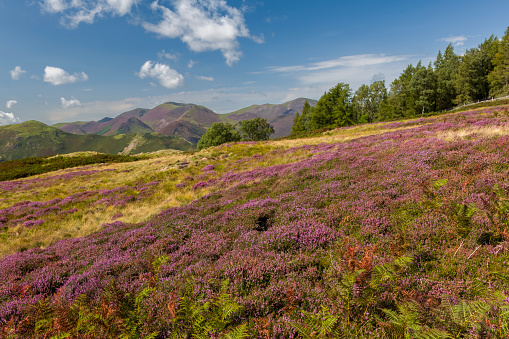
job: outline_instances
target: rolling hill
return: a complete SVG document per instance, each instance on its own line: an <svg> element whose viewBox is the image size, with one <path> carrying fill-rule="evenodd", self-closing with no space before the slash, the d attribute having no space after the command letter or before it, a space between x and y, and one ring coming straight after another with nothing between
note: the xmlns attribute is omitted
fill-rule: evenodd
<svg viewBox="0 0 509 339"><path fill-rule="evenodd" d="M157 133L145 133L148 129L135 121L129 125L118 125L123 131L131 134L121 134L113 136L105 136L89 134L88 135L68 133L57 128L49 126L37 121L28 121L23 123L12 125L0 126L0 161L17 159L35 156L45 156L83 151L92 151L115 154L119 153L126 154L132 154L155 151L165 149L190 150L194 149L193 144L179 137L162 135ZM140 126L134 129L133 126Z"/></svg>

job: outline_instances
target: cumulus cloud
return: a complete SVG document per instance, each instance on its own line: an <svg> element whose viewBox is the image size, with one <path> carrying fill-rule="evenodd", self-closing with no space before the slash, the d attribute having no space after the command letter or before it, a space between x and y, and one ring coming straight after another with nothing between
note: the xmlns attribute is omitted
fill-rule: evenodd
<svg viewBox="0 0 509 339"><path fill-rule="evenodd" d="M155 64L151 61L146 61L142 66L140 70L137 74L142 79L147 77L157 79L161 85L167 88L173 89L183 85L184 83L184 79L182 75L175 70L171 68L167 65L159 63L155 63Z"/></svg>
<svg viewBox="0 0 509 339"><path fill-rule="evenodd" d="M220 51L225 58L228 65L232 65L239 60L242 54L239 49L238 38L244 37L249 38L258 43L264 43L264 35L251 36L245 22L243 11L248 9L244 5L240 9L228 5L226 0L166 0L162 1L122 0L39 0L43 12L61 15L61 23L69 28L75 28L82 23L92 24L97 18L109 16L125 16L131 13L133 6L141 6L151 2L150 7L156 17L149 20L143 18L134 20L141 23L145 30L166 38L179 39L193 51L197 52L210 51Z"/></svg>
<svg viewBox="0 0 509 339"><path fill-rule="evenodd" d="M464 36L450 36L452 37L443 38L439 40L450 43L454 45L455 46L463 46L465 41L469 39L468 38Z"/></svg>
<svg viewBox="0 0 509 339"><path fill-rule="evenodd" d="M82 106L81 102L77 99L73 97L70 98L72 99L67 100L63 97L60 98L61 102L61 107L65 109L73 108Z"/></svg>
<svg viewBox="0 0 509 339"><path fill-rule="evenodd" d="M238 43L237 38L242 37L250 37L249 31L246 25L242 12L238 9L227 5L226 1L222 0L210 0L206 1L186 0L171 0L172 9L161 4L156 0L151 5L152 10L161 14L162 18L159 23L144 22L143 26L147 31L155 33L163 37L172 38L178 38L189 47L192 51L199 52L214 50L220 50L226 59L226 64L231 65L239 60L242 53L238 49Z"/></svg>
<svg viewBox="0 0 509 339"><path fill-rule="evenodd" d="M84 81L88 80L88 76L85 72L71 74L60 68L56 67L46 66L44 76L44 81L52 84L53 85L58 85L74 83L80 81Z"/></svg>
<svg viewBox="0 0 509 339"><path fill-rule="evenodd" d="M140 0L42 0L40 3L43 11L50 13L62 13L63 15L61 22L70 28L76 28L81 22L92 24L97 17L101 17L108 14L114 16L124 16L130 13L133 6L137 5Z"/></svg>
<svg viewBox="0 0 509 339"><path fill-rule="evenodd" d="M191 59L191 61L190 59L187 66L189 66L187 67L191 69L196 63L195 61Z"/></svg>
<svg viewBox="0 0 509 339"><path fill-rule="evenodd" d="M1 111L0 112L0 125L4 125L13 124L21 122L21 120L17 117L15 117L13 113L8 113Z"/></svg>
<svg viewBox="0 0 509 339"><path fill-rule="evenodd" d="M12 70L10 72L12 80L19 80L21 75L27 72L20 67L21 66L17 66Z"/></svg>
<svg viewBox="0 0 509 339"><path fill-rule="evenodd" d="M18 103L16 100L8 100L6 103L6 108L9 109Z"/></svg>

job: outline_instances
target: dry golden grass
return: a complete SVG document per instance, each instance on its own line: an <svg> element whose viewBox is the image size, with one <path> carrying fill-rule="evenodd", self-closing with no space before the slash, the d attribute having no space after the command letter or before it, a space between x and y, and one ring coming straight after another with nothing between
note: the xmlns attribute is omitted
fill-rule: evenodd
<svg viewBox="0 0 509 339"><path fill-rule="evenodd" d="M505 126L473 126L466 128L462 129L453 131L453 130L437 133L437 138L439 138L448 141L452 141L460 139L466 139L471 137L475 135L476 136L494 137L497 136L509 135L509 127Z"/></svg>

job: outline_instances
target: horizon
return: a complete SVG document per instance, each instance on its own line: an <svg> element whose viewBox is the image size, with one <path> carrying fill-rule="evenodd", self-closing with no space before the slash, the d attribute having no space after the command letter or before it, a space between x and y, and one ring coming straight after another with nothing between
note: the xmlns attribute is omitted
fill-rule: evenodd
<svg viewBox="0 0 509 339"><path fill-rule="evenodd" d="M386 88L410 64L430 62L451 43L458 55L476 46L491 35L501 37L509 22L504 16L509 6L507 2L497 1L486 7L472 1L409 3L398 1L387 3L351 3L319 2L305 10L287 1L264 3L249 0L213 1L206 4L189 0L165 1L124 0L120 1L84 0L81 5L65 0L22 1L11 3L0 0L0 27L5 33L0 39L3 46L9 46L1 59L0 81L4 90L0 96L0 125L35 120L51 125L59 122L95 121L140 107L151 108L168 101L201 105L219 114L226 114L252 105L281 104L301 97L316 100L325 92L340 82L348 83L353 89L376 80L386 80Z"/></svg>

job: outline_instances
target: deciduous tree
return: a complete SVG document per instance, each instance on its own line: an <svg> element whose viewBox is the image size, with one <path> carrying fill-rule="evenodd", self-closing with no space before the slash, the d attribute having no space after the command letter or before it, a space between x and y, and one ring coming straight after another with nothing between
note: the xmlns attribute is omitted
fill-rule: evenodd
<svg viewBox="0 0 509 339"><path fill-rule="evenodd" d="M274 133L274 128L269 124L265 118L256 117L253 119L240 121L240 131L243 140L260 141L269 139L270 135Z"/></svg>
<svg viewBox="0 0 509 339"><path fill-rule="evenodd" d="M227 122L225 123L213 123L212 125L206 132L199 141L197 145L198 149L208 148L208 147L220 145L224 143L240 141L241 139L239 132L235 130L235 126Z"/></svg>

